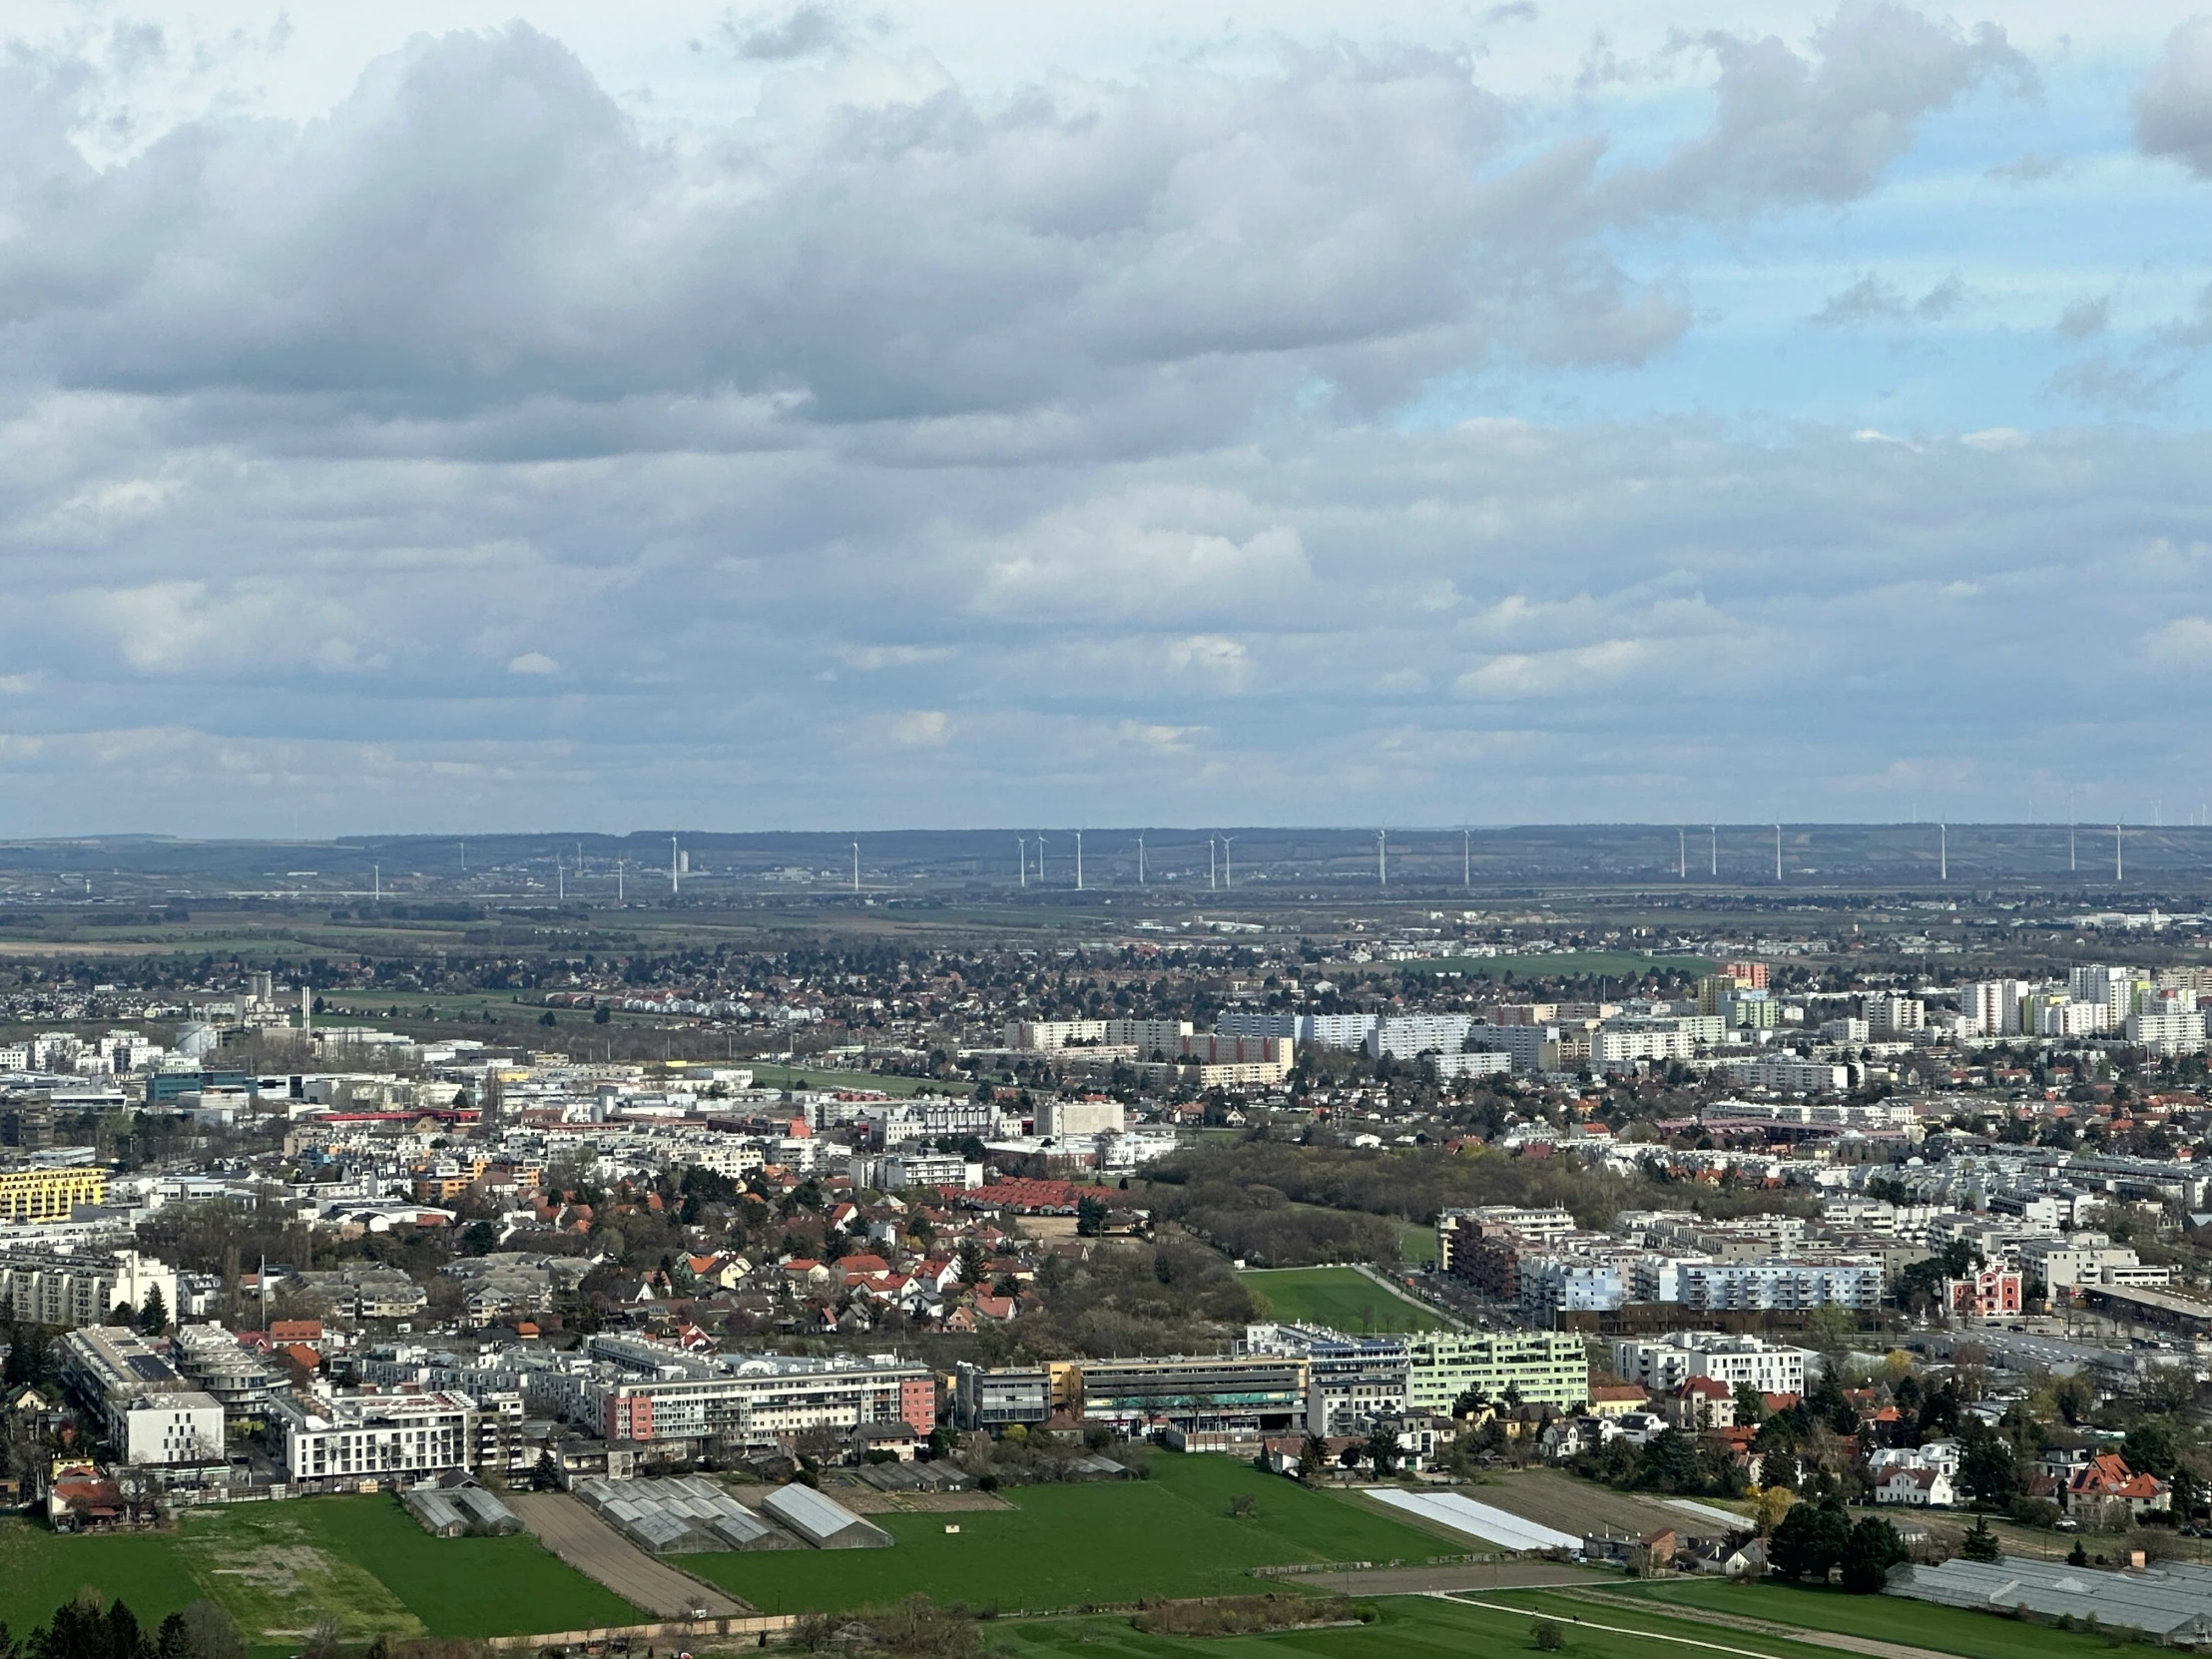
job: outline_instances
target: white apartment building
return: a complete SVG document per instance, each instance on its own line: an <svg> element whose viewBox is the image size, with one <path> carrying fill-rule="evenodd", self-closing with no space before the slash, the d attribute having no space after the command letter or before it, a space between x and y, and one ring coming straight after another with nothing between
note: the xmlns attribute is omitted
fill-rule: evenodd
<svg viewBox="0 0 2212 1659"><path fill-rule="evenodd" d="M223 1461L227 1456L224 1407L206 1392L181 1391L139 1395L115 1412L121 1431L117 1442L126 1462L143 1465L184 1465Z"/></svg>
<svg viewBox="0 0 2212 1659"><path fill-rule="evenodd" d="M2144 1268L2133 1248L2113 1245L2104 1234L2080 1232L2060 1237L2021 1240L2017 1254L2022 1271L2041 1278L2050 1293L2110 1284L2132 1286L2165 1284L2171 1281L2171 1268Z"/></svg>
<svg viewBox="0 0 2212 1659"><path fill-rule="evenodd" d="M1970 983L1960 987L1960 1019L1976 1033L1987 1036L2019 1034L2022 1029L2022 1006L2029 990L2026 982L2015 979L1998 979Z"/></svg>
<svg viewBox="0 0 2212 1659"><path fill-rule="evenodd" d="M1468 1025L1464 1039L1466 1046L1478 1051L1498 1052L1508 1056L1514 1070L1528 1072L1560 1069L1561 1027L1551 1023L1496 1024L1477 1021Z"/></svg>
<svg viewBox="0 0 2212 1659"><path fill-rule="evenodd" d="M1039 1105L1035 1124L1037 1135L1060 1140L1070 1136L1120 1133L1125 1127L1125 1109L1121 1102L1109 1099L1095 1100L1047 1099Z"/></svg>
<svg viewBox="0 0 2212 1659"><path fill-rule="evenodd" d="M1722 1062L1720 1067L1743 1086L1790 1094L1842 1094L1853 1086L1850 1065L1816 1060L1785 1052Z"/></svg>
<svg viewBox="0 0 2212 1659"><path fill-rule="evenodd" d="M2134 968L2101 964L2090 964L2073 968L2068 974L2067 991L2074 1000L2099 1004L2105 1009L2102 1029L2116 1029L2133 1010L2136 989L2149 987L2150 979L2146 971Z"/></svg>
<svg viewBox="0 0 2212 1659"><path fill-rule="evenodd" d="M1412 1058L1424 1052L1451 1054L1459 1052L1464 1046L1472 1021L1468 1015L1405 1015L1382 1018L1367 1035L1366 1048L1371 1057Z"/></svg>
<svg viewBox="0 0 2212 1659"><path fill-rule="evenodd" d="M24 1245L0 1250L0 1306L17 1322L66 1328L101 1325L118 1302L139 1310L156 1291L173 1319L180 1312L178 1277L171 1266L129 1250L106 1253L51 1252Z"/></svg>
<svg viewBox="0 0 2212 1659"><path fill-rule="evenodd" d="M1621 1021L1604 1023L1590 1034L1590 1064L1593 1072L1628 1069L1643 1061L1690 1060L1695 1054L1698 1040L1677 1021Z"/></svg>
<svg viewBox="0 0 2212 1659"><path fill-rule="evenodd" d="M1627 1299L1628 1274L1624 1260L1548 1255L1523 1256L1518 1264L1518 1303L1532 1318L1543 1319L1562 1313L1619 1309Z"/></svg>
<svg viewBox="0 0 2212 1659"><path fill-rule="evenodd" d="M1861 1258L1820 1262L1789 1261L1737 1262L1685 1265L1681 1275L1683 1307L1692 1311L1803 1310L1836 1305L1857 1311L1872 1311L1880 1307L1884 1273L1880 1262Z"/></svg>
<svg viewBox="0 0 2212 1659"><path fill-rule="evenodd" d="M927 1368L886 1355L820 1358L761 1354L700 1357L635 1337L599 1334L586 1345L590 1360L601 1363L579 1380L567 1406L569 1413L593 1424L607 1438L645 1441L725 1438L751 1445L773 1446L783 1437L820 1428L847 1429L869 1422L905 1421L924 1433L935 1423L935 1382Z"/></svg>
<svg viewBox="0 0 2212 1659"><path fill-rule="evenodd" d="M1863 1014L1874 1038L1909 1036L1926 1029L1926 1013L1924 1001L1918 998L1889 994L1873 994L1863 999Z"/></svg>
<svg viewBox="0 0 2212 1659"><path fill-rule="evenodd" d="M2063 992L2035 992L2028 996L2023 1021L2033 1035L2060 1038L2087 1036L2111 1028L2110 1010L2105 1002L2076 999Z"/></svg>
<svg viewBox="0 0 2212 1659"><path fill-rule="evenodd" d="M1739 1335L1692 1331L1673 1333L1658 1339L1619 1339L1612 1344L1612 1369L1617 1376L1654 1393L1667 1392L1693 1378L1708 1378L1732 1388L1747 1384L1761 1392L1804 1394L1809 1351Z"/></svg>
<svg viewBox="0 0 2212 1659"><path fill-rule="evenodd" d="M472 1397L454 1390L422 1393L355 1395L297 1400L280 1398L271 1401L271 1415L282 1431L286 1474L295 1483L419 1482L423 1478L473 1466L478 1409Z"/></svg>
<svg viewBox="0 0 2212 1659"><path fill-rule="evenodd" d="M2126 1017L2124 1030L2127 1040L2157 1054L2170 1055L2202 1052L2206 1045L2205 1017L2196 1010L2150 1011L2140 1008Z"/></svg>

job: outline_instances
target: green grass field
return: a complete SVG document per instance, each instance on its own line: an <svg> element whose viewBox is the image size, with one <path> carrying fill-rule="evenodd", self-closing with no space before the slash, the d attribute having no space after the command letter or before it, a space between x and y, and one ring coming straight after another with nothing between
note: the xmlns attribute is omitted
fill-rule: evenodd
<svg viewBox="0 0 2212 1659"><path fill-rule="evenodd" d="M1900 1642L1975 1659L2082 1659L2102 1640L2085 1634L1894 1597L1849 1595L1844 1592L1775 1583L1734 1584L1700 1579L1622 1586L1641 1599L1758 1618L1799 1627Z"/></svg>
<svg viewBox="0 0 2212 1659"><path fill-rule="evenodd" d="M300 1637L327 1617L348 1640L524 1634L638 1622L645 1615L522 1536L494 1539L435 1539L424 1533L391 1495L362 1495L186 1511L173 1534L60 1537L16 1520L0 1521L0 1618L20 1636L46 1621L56 1607L90 1586L107 1602L121 1595L145 1627L203 1598L221 1602L258 1652L296 1652Z"/></svg>
<svg viewBox="0 0 2212 1659"><path fill-rule="evenodd" d="M1041 1610L1144 1598L1254 1593L1267 1586L1247 1575L1257 1565L1326 1560L1417 1561L1464 1552L1466 1545L1225 1458L1156 1456L1152 1480L1024 1487L1008 1493L1011 1510L876 1515L897 1541L892 1548L866 1551L727 1553L686 1556L682 1564L772 1613L841 1608L892 1601L920 1589L941 1603ZM1258 1512L1250 1519L1230 1518L1230 1498L1239 1492L1255 1496Z"/></svg>
<svg viewBox="0 0 2212 1659"><path fill-rule="evenodd" d="M1444 1328L1444 1322L1421 1305L1392 1293L1350 1267L1298 1269L1254 1270L1239 1274L1240 1282L1264 1301L1268 1317L1287 1322L1321 1324L1350 1334L1420 1332Z"/></svg>
<svg viewBox="0 0 2212 1659"><path fill-rule="evenodd" d="M387 1588L422 1627L437 1636L471 1637L570 1630L638 1621L642 1615L626 1601L565 1564L526 1534L499 1538L434 1539L394 1500L381 1496L319 1498L285 1506L298 1509L309 1533L326 1553L342 1553Z"/></svg>
<svg viewBox="0 0 2212 1659"><path fill-rule="evenodd" d="M175 1538L159 1535L60 1537L13 1518L0 1520L0 1618L19 1639L48 1620L55 1608L90 1587L107 1603L121 1595L146 1627L207 1595L177 1552Z"/></svg>

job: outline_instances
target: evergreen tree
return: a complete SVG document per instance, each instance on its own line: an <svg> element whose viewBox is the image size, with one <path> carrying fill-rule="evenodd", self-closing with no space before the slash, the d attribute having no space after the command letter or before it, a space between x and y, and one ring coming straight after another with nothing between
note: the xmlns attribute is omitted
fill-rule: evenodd
<svg viewBox="0 0 2212 1659"><path fill-rule="evenodd" d="M1840 1501L1832 1499L1817 1503L1798 1503L1775 1526L1768 1548L1769 1560L1777 1574L1788 1579L1808 1579L1816 1583L1825 1583L1836 1566L1842 1562L1850 1546L1851 1523Z"/></svg>
<svg viewBox="0 0 2212 1659"><path fill-rule="evenodd" d="M168 1328L169 1316L165 1299L159 1286L154 1286L148 1292L138 1320L140 1332L151 1337L158 1337Z"/></svg>
<svg viewBox="0 0 2212 1659"><path fill-rule="evenodd" d="M1886 1520L1876 1517L1864 1517L1851 1527L1848 1546L1841 1561L1841 1580L1845 1590L1859 1594L1875 1593L1885 1588L1889 1569L1907 1559L1907 1552L1894 1527Z"/></svg>
<svg viewBox="0 0 2212 1659"><path fill-rule="evenodd" d="M1962 1537L1960 1548L1961 1555L1968 1560L1987 1563L2000 1560L2002 1552L2000 1542L1989 1529L1986 1515L1977 1515L1975 1526Z"/></svg>

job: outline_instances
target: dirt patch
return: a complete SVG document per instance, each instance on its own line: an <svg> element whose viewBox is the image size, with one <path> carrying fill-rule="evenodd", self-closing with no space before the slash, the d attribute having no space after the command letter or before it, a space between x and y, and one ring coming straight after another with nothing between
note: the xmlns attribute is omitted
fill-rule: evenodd
<svg viewBox="0 0 2212 1659"><path fill-rule="evenodd" d="M728 1593L661 1562L629 1542L574 1497L564 1493L508 1494L506 1500L531 1532L558 1557L638 1607L664 1619L732 1616L753 1610Z"/></svg>

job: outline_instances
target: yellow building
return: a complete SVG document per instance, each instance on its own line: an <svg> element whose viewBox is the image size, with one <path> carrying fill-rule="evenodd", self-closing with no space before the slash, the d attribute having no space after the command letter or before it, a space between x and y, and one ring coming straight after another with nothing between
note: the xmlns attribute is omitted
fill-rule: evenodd
<svg viewBox="0 0 2212 1659"><path fill-rule="evenodd" d="M102 1205L107 1197L108 1171L94 1166L0 1170L0 1219L38 1224L67 1222L76 1205Z"/></svg>

